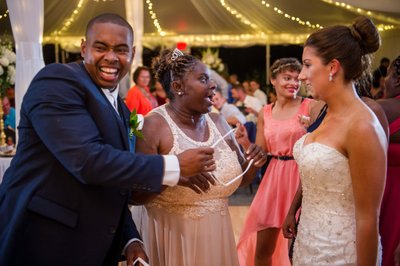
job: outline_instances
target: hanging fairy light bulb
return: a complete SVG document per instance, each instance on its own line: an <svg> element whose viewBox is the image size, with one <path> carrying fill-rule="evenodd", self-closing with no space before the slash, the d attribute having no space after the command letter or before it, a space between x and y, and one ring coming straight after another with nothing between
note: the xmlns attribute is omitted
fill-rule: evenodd
<svg viewBox="0 0 400 266"><path fill-rule="evenodd" d="M381 31L385 31L394 29L400 27L400 19L384 15L380 13L375 12L357 7L341 2L330 0L320 0L325 3L336 6L337 7L342 8L357 14L366 16L383 21L384 21L392 24L381 24L377 25L378 30Z"/></svg>
<svg viewBox="0 0 400 266"><path fill-rule="evenodd" d="M311 22L307 20L301 19L298 17L291 15L286 12L285 12L277 7L272 7L271 4L263 0L262 2L261 0L261 4L267 8L270 8L275 12L280 15L301 25L309 27L315 29L323 28L324 27L317 23L311 23Z"/></svg>
<svg viewBox="0 0 400 266"><path fill-rule="evenodd" d="M151 0L146 0L146 2L150 17L153 21L154 26L156 27L157 31L160 36L165 36L166 34L166 33L162 28L157 18L157 16L153 9L153 2L152 4Z"/></svg>
<svg viewBox="0 0 400 266"><path fill-rule="evenodd" d="M255 30L259 30L259 27L255 24L251 22L251 21L238 11L227 4L226 4L225 0L220 0L220 4L232 15L242 23L248 26L249 26Z"/></svg>

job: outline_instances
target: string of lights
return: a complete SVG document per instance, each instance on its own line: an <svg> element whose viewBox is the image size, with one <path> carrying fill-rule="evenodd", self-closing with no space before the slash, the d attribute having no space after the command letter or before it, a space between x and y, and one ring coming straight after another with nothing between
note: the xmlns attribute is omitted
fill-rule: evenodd
<svg viewBox="0 0 400 266"><path fill-rule="evenodd" d="M272 7L271 4L263 0L262 2L261 0L261 4L267 8L270 8L275 12L280 15L301 25L309 27L314 29L323 28L320 24L316 24L312 23L307 20L303 20L298 17L294 16L291 15L283 11L277 7Z"/></svg>
<svg viewBox="0 0 400 266"><path fill-rule="evenodd" d="M380 13L375 12L357 7L341 2L339 2L331 0L320 0L328 4L333 5L337 7L345 9L358 14L367 16L371 18L377 19L381 21L384 21L388 23L393 23L389 25L385 24L380 24L376 25L379 31L391 30L396 28L397 27L392 24L395 24L400 25L400 19L399 19L384 15Z"/></svg>
<svg viewBox="0 0 400 266"><path fill-rule="evenodd" d="M0 20L4 18L8 17L9 10L7 9L4 14L0 15Z"/></svg>
<svg viewBox="0 0 400 266"><path fill-rule="evenodd" d="M237 18L240 22L248 26L249 26L255 30L259 30L259 27L255 24L251 22L251 21L238 11L227 4L226 4L225 0L220 0L220 4L232 15Z"/></svg>
<svg viewBox="0 0 400 266"><path fill-rule="evenodd" d="M156 27L159 35L161 36L165 36L166 34L165 30L164 32L157 18L157 16L155 12L153 10L153 2L152 4L151 0L146 0L146 2L149 13L150 16L153 21L154 26Z"/></svg>
<svg viewBox="0 0 400 266"><path fill-rule="evenodd" d="M74 23L76 18L81 11L82 11L84 6L87 4L88 0L79 0L79 1L76 7L70 16L64 20L60 28L59 29L52 32L51 35L56 36L64 35L62 34L67 31L70 26Z"/></svg>

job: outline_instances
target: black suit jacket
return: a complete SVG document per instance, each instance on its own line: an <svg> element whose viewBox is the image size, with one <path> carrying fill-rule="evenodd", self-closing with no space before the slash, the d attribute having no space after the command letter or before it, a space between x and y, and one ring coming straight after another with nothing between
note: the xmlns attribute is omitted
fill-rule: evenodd
<svg viewBox="0 0 400 266"><path fill-rule="evenodd" d="M138 155L129 150L132 146L128 134L129 111L119 98L120 116L113 108L99 87L93 82L82 64L71 64L51 64L42 69L32 81L23 100L19 128L19 140L17 152L4 176L0 189L0 265L114 265L123 247L130 238L139 237L127 206L128 196L132 189L137 191L160 192L164 166L162 157L158 155L151 156Z"/></svg>

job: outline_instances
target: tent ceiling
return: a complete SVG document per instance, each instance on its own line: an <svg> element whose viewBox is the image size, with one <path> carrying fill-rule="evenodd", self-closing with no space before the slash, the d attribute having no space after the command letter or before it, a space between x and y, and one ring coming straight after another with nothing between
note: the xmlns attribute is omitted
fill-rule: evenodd
<svg viewBox="0 0 400 266"><path fill-rule="evenodd" d="M149 14L148 5L144 0L144 44L151 47L158 45L172 45L180 40L186 42L190 45L206 45L210 46L229 45L233 46L266 43L302 43L308 34L316 29L300 24L274 11L273 7L277 7L285 13L311 23L320 25L325 27L336 24L349 24L358 14L341 7L337 7L322 0L179 0L151 0L160 25L167 34L163 37L159 35ZM76 16L74 22L57 39L63 46L72 49L80 44L80 39L84 34L85 26L91 17L104 12L113 12L125 17L125 0L70 0L66 1L54 0L45 0L44 42L55 42L55 37L51 37L53 32L61 28L66 18L70 17L79 2L83 3L81 10ZM393 25L400 29L400 7L399 0L366 1L362 0L342 0L346 3L373 11L395 19ZM252 26L246 25L228 11L228 5L231 11L235 10L250 22ZM9 26L8 19L0 19L0 31L6 31ZM391 24L387 21L373 17L375 24ZM6 10L5 1L0 1L0 14ZM265 7L262 2L269 2L270 8ZM226 3L224 7L221 3Z"/></svg>

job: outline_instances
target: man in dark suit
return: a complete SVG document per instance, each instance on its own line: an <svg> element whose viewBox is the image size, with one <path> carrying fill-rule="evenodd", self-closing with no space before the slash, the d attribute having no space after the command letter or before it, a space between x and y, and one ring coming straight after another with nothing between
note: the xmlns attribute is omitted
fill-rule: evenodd
<svg viewBox="0 0 400 266"><path fill-rule="evenodd" d="M4 176L0 189L0 265L115 265L124 251L129 266L138 256L147 259L127 205L131 191L160 192L162 185L185 185L191 187L195 186L206 192L212 179L205 172L215 170L215 165L212 157L213 149L207 148L188 150L176 156L154 156L134 154L132 142L134 138L129 138L129 111L118 96L118 82L128 73L134 54L132 28L124 19L114 14L103 14L91 20L86 28L86 40L82 41L81 52L85 62L80 63L48 65L38 73L30 85L22 103L17 152Z"/></svg>

